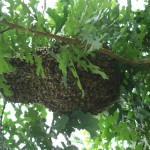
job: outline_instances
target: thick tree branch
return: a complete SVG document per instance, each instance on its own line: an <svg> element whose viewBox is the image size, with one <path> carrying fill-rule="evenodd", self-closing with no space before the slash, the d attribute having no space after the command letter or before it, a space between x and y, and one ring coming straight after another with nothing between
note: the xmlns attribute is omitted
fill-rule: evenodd
<svg viewBox="0 0 150 150"><path fill-rule="evenodd" d="M148 59L139 59L141 60L137 59L128 59L121 56L117 54L112 51L102 48L101 51L101 53L105 54L111 57L112 58L114 58L122 62L122 63L126 63L132 65L132 66L135 65L141 65L150 66L150 60Z"/></svg>
<svg viewBox="0 0 150 150"><path fill-rule="evenodd" d="M25 32L29 32L34 34L40 36L51 38L53 38L57 40L58 41L63 41L67 43L80 44L81 42L80 40L71 38L64 37L49 33L36 31L32 29L26 28L22 26L9 22L5 19L1 19L3 20L0 20L0 23L5 25L12 29L14 29L21 30Z"/></svg>
<svg viewBox="0 0 150 150"><path fill-rule="evenodd" d="M58 41L62 41L68 43L77 44L83 46L87 45L85 44L87 43L83 43L81 40L73 38L64 37L49 33L36 31L32 29L26 28L22 26L9 22L5 19L1 19L0 22L0 23L5 25L12 29L21 30L25 32L29 32L34 34L40 36L51 38L53 38ZM104 48L102 48L101 47L100 52L111 57L112 58L114 58L122 62L122 63L126 63L132 65L132 66L135 65L143 65L150 66L150 60L148 59L139 59L141 60L135 59L128 59L121 56L117 54L112 51L108 50Z"/></svg>

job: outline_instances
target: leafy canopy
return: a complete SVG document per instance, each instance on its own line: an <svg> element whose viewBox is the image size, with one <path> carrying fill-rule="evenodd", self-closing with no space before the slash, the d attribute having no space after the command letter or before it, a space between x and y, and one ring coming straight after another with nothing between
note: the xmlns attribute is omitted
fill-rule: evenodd
<svg viewBox="0 0 150 150"><path fill-rule="evenodd" d="M111 149L115 140L116 144L115 149L124 149L125 142L127 149L134 149L138 150L145 149L150 149L150 72L150 21L149 17L150 11L150 5L148 0L144 10L132 10L131 0L128 0L128 5L121 8L117 0L58 0L55 8L50 8L45 0L41 10L39 10L39 1L31 0L27 2L20 0L9 0L5 1L1 0L0 3L0 90L9 96L11 92L8 85L4 84L5 80L2 74L14 71L16 69L9 64L9 59L17 57L31 64L35 63L36 67L36 74L44 78L45 76L42 65L42 58L37 55L36 51L39 47L52 46L54 41L67 43L71 47L71 51L61 44L61 50L59 53L49 52L59 63L59 68L62 73L62 81L67 88L67 72L68 67L77 80L77 84L84 97L84 90L82 87L75 64L79 67L83 68L101 76L105 79L109 78L99 67L92 64L87 58L88 55L92 55L94 51L101 50L101 52L113 58L117 59L120 64L117 71L121 72L122 80L122 85L119 100L107 110L97 116L93 116L88 113L77 111L68 116L64 114L60 116L53 114L52 124L46 124L47 111L45 107L38 104L30 105L25 105L21 104L15 105L12 103L14 110L15 121L9 117L12 111L5 111L6 100L1 99L0 106L1 117L0 134L0 149L37 149L37 147L43 149L77 149L70 140L69 136L76 129L85 129L90 133L89 142L92 143L88 149L94 150L103 149ZM53 140L58 138L61 133L67 141L60 146L54 146ZM82 142L78 138L76 142ZM81 60L81 57L86 59ZM106 50L111 49L112 51Z"/></svg>

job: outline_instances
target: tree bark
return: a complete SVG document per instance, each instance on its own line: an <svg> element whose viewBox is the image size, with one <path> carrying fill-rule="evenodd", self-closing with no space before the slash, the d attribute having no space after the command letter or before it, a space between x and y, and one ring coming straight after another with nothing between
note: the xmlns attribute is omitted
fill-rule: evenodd
<svg viewBox="0 0 150 150"><path fill-rule="evenodd" d="M69 44L70 43L78 45L81 45L83 47L87 46L86 42L82 42L80 39L72 38L65 37L49 33L36 31L32 29L21 26L17 24L13 23L10 22L5 19L1 19L0 22L0 24L6 25L9 29L12 29L21 30L25 32L33 33L34 35L46 37L50 38L54 38L57 41L61 41L65 42ZM100 51L101 53L111 57L112 58L114 58L122 62L123 63L129 64L129 65L133 66L142 65L150 67L150 60L148 59L129 59L121 56L113 51L107 50L109 49L101 48Z"/></svg>

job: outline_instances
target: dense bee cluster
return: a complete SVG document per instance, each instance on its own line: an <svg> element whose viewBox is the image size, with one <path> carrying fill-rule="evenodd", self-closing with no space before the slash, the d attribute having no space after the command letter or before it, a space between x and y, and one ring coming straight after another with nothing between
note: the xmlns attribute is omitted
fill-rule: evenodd
<svg viewBox="0 0 150 150"><path fill-rule="evenodd" d="M96 114L101 112L114 103L117 99L119 95L120 83L119 79L119 75L116 71L116 61L107 56L97 52L95 56L90 58L91 62L96 65L100 67L108 76L110 80L103 80L100 76L86 71L81 68L77 69L80 79L82 85L86 95L82 98L82 92L77 86L77 82L68 69L68 77L67 81L68 85L67 89L62 82L62 74L59 68L58 69L58 64L56 60L47 54L41 56L43 60L43 68L45 72L46 77L44 79L41 77L36 75L36 66L27 63L17 58L11 59L11 64L17 68L13 73L8 73L4 75L7 82L10 86L13 94L8 100L18 103L41 103L54 112L59 114L64 113L71 112L75 110L80 109L86 112L89 112L93 114Z"/></svg>

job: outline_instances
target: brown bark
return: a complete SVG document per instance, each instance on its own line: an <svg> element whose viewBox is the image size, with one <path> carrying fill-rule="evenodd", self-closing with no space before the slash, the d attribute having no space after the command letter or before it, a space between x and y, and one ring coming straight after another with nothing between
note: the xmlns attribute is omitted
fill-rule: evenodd
<svg viewBox="0 0 150 150"><path fill-rule="evenodd" d="M48 37L49 38L53 38L58 41L63 41L63 42L75 44L80 45L84 47L86 45L85 41L84 44L81 40L74 38L70 38L57 35L49 33L36 31L32 29L26 28L22 26L10 22L5 19L1 19L3 20L0 20L0 23L4 25L5 25L11 29L22 30L22 31L32 33L38 36ZM102 54L104 54L112 58L114 58L122 62L123 63L129 64L133 66L142 65L146 66L150 66L150 60L148 59L130 59L123 57L116 53L112 51L108 50L104 48L101 48L100 50Z"/></svg>

